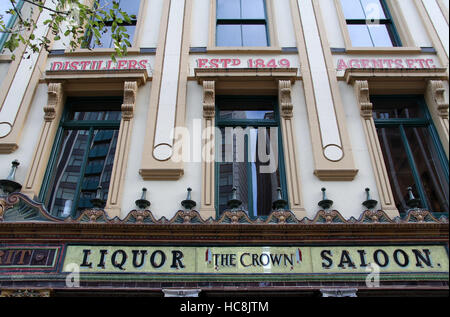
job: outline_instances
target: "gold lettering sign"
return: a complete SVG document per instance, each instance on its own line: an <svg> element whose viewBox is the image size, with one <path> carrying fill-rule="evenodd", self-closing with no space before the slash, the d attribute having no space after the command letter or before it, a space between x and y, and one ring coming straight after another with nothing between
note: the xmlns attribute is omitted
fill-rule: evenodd
<svg viewBox="0 0 450 317"><path fill-rule="evenodd" d="M74 263L80 267L80 272L101 273L149 273L210 274L219 273L226 274L288 274L309 273L313 274L332 273L367 273L368 268L376 265L380 273L444 273L448 275L449 267L448 255L444 246L430 246L426 245L410 246L317 246L297 247L271 246L263 247L247 246L233 247L143 246L77 246L67 246L63 268L63 272L69 272Z"/></svg>

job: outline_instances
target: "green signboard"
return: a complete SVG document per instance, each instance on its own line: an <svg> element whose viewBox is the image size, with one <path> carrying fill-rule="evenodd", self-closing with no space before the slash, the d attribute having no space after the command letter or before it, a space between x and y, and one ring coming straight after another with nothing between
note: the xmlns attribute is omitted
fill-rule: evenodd
<svg viewBox="0 0 450 317"><path fill-rule="evenodd" d="M369 268L375 267L381 273L448 273L449 269L448 254L446 248L441 245L431 245L356 246L236 246L224 247L210 246L114 246L68 245L63 264L63 272L71 272L74 264L78 266L81 273L133 273L150 274L154 273L167 274L225 274L229 276L247 274L269 275L285 274L362 273L367 274Z"/></svg>

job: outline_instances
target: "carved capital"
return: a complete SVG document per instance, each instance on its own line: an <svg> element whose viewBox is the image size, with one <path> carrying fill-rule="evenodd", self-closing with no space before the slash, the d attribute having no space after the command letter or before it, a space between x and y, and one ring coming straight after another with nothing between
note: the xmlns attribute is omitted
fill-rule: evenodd
<svg viewBox="0 0 450 317"><path fill-rule="evenodd" d="M205 119L210 119L214 118L215 114L215 82L213 81L204 81L203 84L203 115Z"/></svg>
<svg viewBox="0 0 450 317"><path fill-rule="evenodd" d="M354 82L354 87L356 94L357 98L360 109L361 116L366 120L371 119L372 117L373 105L370 100L370 96L368 80L357 81Z"/></svg>
<svg viewBox="0 0 450 317"><path fill-rule="evenodd" d="M445 90L443 82L444 81L438 80L432 80L428 81L428 87L427 87L432 97L436 107L438 114L444 119L448 119L449 117L449 104L445 99L445 94L444 96Z"/></svg>
<svg viewBox="0 0 450 317"><path fill-rule="evenodd" d="M281 117L288 119L293 117L293 106L291 93L292 91L291 85L291 81L289 80L280 80L279 83L279 101L280 113Z"/></svg>
<svg viewBox="0 0 450 317"><path fill-rule="evenodd" d="M49 83L48 88L48 99L47 103L44 107L44 120L47 121L52 121L55 119L56 115L56 111L58 106L62 100L63 92L63 87L62 83Z"/></svg>
<svg viewBox="0 0 450 317"><path fill-rule="evenodd" d="M124 85L124 98L123 103L121 107L122 115L122 119L125 120L131 120L134 116L134 112L136 100L136 96L138 87L138 85L136 81L126 81Z"/></svg>

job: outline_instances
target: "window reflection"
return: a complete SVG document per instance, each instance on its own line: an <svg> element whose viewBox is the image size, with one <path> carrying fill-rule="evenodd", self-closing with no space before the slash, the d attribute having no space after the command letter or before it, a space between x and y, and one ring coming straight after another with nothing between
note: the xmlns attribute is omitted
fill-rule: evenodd
<svg viewBox="0 0 450 317"><path fill-rule="evenodd" d="M108 192L118 136L118 132L120 121L120 111L74 111L69 112L62 124L62 130L61 137L58 143L54 161L51 165L48 178L48 185L44 200L48 210L55 216L67 217L68 213L74 215L87 208L92 208L91 199L95 197L98 186L102 186L102 199L107 200ZM79 130L76 126L76 122L85 122L84 128ZM98 128L106 122L109 127Z"/></svg>
<svg viewBox="0 0 450 317"><path fill-rule="evenodd" d="M445 166L448 162L443 154L437 135L421 98L401 98L371 97L374 107L374 117L379 140L388 174L396 206L401 213L405 213L409 208L406 203L409 199L406 188L411 187L415 196L421 199L421 207L433 212L448 213L449 205L449 192L448 171Z"/></svg>
<svg viewBox="0 0 450 317"><path fill-rule="evenodd" d="M392 19L390 16L385 0L341 0L342 9L345 17L352 46L357 47L386 47L401 46L401 43L396 33L395 27Z"/></svg>
<svg viewBox="0 0 450 317"><path fill-rule="evenodd" d="M274 104L270 97L264 102L258 101L258 98L243 101L236 98L219 97L217 102L219 107L217 123L220 127L220 134L217 139L216 157L217 171L217 197L219 214L228 209L227 202L231 199L233 186L237 188L236 197L243 202L242 208L247 211L250 217L263 216L269 215L272 210L272 202L277 199L277 187L284 187L280 171L280 155L278 120L275 114Z"/></svg>

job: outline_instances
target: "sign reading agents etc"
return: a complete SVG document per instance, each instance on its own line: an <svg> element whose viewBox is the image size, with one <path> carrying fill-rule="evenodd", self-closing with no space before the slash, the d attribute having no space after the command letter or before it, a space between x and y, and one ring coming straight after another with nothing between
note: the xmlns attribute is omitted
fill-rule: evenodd
<svg viewBox="0 0 450 317"><path fill-rule="evenodd" d="M75 264L80 267L80 272L105 273L192 273L264 274L327 273L365 273L368 266L372 264L378 265L381 273L448 273L449 268L447 251L444 246L359 246L345 247L341 246L325 247L282 247L278 246L266 247L200 247L134 246L68 246L65 257L63 268L64 272L69 272L68 266Z"/></svg>

